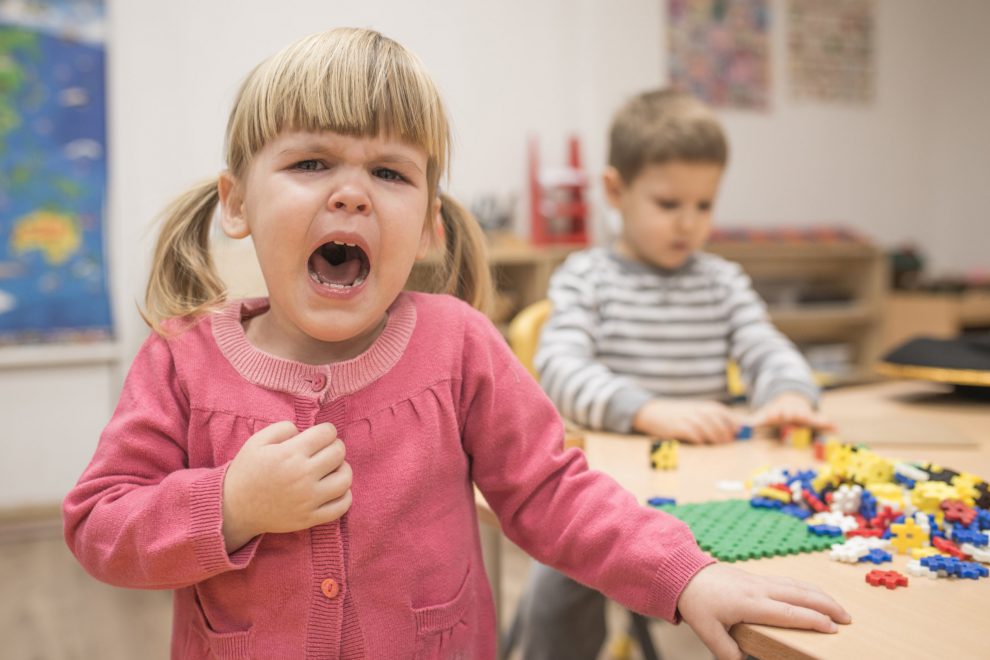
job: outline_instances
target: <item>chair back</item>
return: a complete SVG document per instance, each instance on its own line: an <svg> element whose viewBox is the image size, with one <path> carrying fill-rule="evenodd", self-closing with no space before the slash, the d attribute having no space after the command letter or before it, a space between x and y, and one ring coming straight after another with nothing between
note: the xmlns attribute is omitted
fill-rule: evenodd
<svg viewBox="0 0 990 660"><path fill-rule="evenodd" d="M513 352L532 375L538 379L534 366L534 359L542 327L548 318L552 308L550 299L543 299L527 306L517 313L508 326L508 341Z"/></svg>

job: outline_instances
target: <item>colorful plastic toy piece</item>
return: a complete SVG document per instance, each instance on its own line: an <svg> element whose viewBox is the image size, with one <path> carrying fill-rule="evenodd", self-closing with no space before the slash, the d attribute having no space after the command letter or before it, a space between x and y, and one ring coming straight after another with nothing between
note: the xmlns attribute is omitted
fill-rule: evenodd
<svg viewBox="0 0 990 660"><path fill-rule="evenodd" d="M929 535L920 527L916 523L913 519L908 519L901 523L895 523L890 525L892 536L891 542L893 547L901 554L907 554L910 549L922 547L929 538Z"/></svg>
<svg viewBox="0 0 990 660"><path fill-rule="evenodd" d="M937 548L941 552L956 558L965 558L966 555L956 544L949 540L942 538L936 537L931 540L933 546Z"/></svg>
<svg viewBox="0 0 990 660"><path fill-rule="evenodd" d="M753 438L753 427L750 425L741 425L736 435L736 440L742 441L749 440Z"/></svg>
<svg viewBox="0 0 990 660"><path fill-rule="evenodd" d="M973 521L977 519L977 511L971 507L968 506L960 500L948 499L941 502L940 506L945 516L945 520L955 523L960 523L968 527Z"/></svg>
<svg viewBox="0 0 990 660"><path fill-rule="evenodd" d="M656 440L651 443L650 461L652 469L669 470L676 469L678 464L678 450L679 444L677 440L670 439L668 440Z"/></svg>
<svg viewBox="0 0 990 660"><path fill-rule="evenodd" d="M674 498L656 496L648 499L648 504L655 507L658 507L666 505L676 505L676 499Z"/></svg>
<svg viewBox="0 0 990 660"><path fill-rule="evenodd" d="M705 550L721 561L729 562L767 557L826 550L835 542L832 538L814 536L803 522L777 511L753 508L747 499L728 500L658 507L687 523L701 548Z"/></svg>
<svg viewBox="0 0 990 660"><path fill-rule="evenodd" d="M819 525L808 525L808 530L817 536L830 537L835 537L843 535L842 529L836 526L821 524Z"/></svg>
<svg viewBox="0 0 990 660"><path fill-rule="evenodd" d="M939 576L937 572L933 571L926 567L921 565L920 561L916 560L907 561L906 569L910 574L916 577L926 577L930 579L937 579Z"/></svg>
<svg viewBox="0 0 990 660"><path fill-rule="evenodd" d="M877 548L869 550L867 554L859 558L859 563L870 562L876 564L892 561L892 555L887 551Z"/></svg>
<svg viewBox="0 0 990 660"><path fill-rule="evenodd" d="M892 590L899 586L908 587L908 578L902 574L892 570L886 571L875 569L867 573L865 578L867 583L873 586L879 586L883 585Z"/></svg>

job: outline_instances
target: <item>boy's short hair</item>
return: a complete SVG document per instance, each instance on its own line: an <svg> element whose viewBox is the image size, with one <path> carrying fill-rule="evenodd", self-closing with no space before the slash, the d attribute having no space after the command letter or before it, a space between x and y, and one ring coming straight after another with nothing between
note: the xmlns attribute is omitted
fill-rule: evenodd
<svg viewBox="0 0 990 660"><path fill-rule="evenodd" d="M641 93L630 100L615 114L610 131L609 165L616 168L625 183L630 183L647 165L664 163L675 160L710 163L724 166L728 158L728 144L720 123L711 109L690 94L675 89L667 88Z"/></svg>

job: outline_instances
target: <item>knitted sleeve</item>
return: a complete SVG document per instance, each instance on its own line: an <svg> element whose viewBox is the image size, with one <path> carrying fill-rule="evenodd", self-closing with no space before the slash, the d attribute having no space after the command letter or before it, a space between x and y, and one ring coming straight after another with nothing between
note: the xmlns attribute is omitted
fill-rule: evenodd
<svg viewBox="0 0 990 660"><path fill-rule="evenodd" d="M228 557L222 535L222 484L227 465L209 469L187 469L186 436L190 406L177 377L173 356L166 341L155 334L144 343L128 373L117 408L103 432L91 462L63 502L64 535L70 549L89 573L107 583L134 588L176 588L196 583L217 574L246 566L252 557L257 543L257 538Z"/></svg>
<svg viewBox="0 0 990 660"><path fill-rule="evenodd" d="M498 517L504 533L533 557L600 591L632 609L669 620L674 620L676 603L681 591L697 571L714 561L698 547L687 526L672 516L638 504L634 496L605 474L589 470L582 451L563 448L563 425L554 407L515 357L489 322L478 314L469 314L464 331L463 362L458 411L464 446L471 460L473 478Z"/></svg>

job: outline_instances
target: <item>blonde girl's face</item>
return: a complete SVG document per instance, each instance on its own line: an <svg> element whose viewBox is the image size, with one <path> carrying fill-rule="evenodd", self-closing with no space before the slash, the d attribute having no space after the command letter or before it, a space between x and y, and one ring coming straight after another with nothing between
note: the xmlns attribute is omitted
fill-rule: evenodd
<svg viewBox="0 0 990 660"><path fill-rule="evenodd" d="M284 132L266 145L254 158L243 181L224 173L220 181L222 225L228 235L239 238L251 235L269 294L271 310L253 321L247 335L261 348L283 357L311 363L348 359L367 349L384 327L386 312L403 288L414 262L425 255L430 245L430 223L425 222L429 210L432 218L435 201L428 196L427 153L421 148L387 137L356 137L327 132Z"/></svg>

